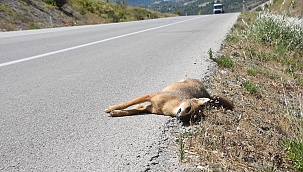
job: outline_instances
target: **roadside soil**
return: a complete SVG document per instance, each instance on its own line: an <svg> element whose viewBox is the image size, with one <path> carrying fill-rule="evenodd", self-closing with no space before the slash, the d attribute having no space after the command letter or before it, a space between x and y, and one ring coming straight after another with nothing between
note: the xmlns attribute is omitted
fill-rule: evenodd
<svg viewBox="0 0 303 172"><path fill-rule="evenodd" d="M230 41L225 41L222 45L219 55L223 55L231 59L234 63L234 67L228 68L217 66L210 81L206 85L211 94L220 94L225 96L232 100L235 106L233 111L207 106L204 112L205 117L199 122L192 125L183 131L182 136L184 139L184 156L181 160L184 164L195 167L195 171L260 171L295 171L291 167L292 163L289 159L285 152L286 148L283 144L283 140L287 139L292 140L298 138L302 138L303 114L303 83L294 78L292 73L286 72L287 66L274 61L268 61L258 58L256 54L247 52L248 47L255 51L268 53L272 48L265 45L259 45L243 40L239 43L234 43ZM243 86L246 81L252 83L256 91L254 92L248 90ZM297 71L297 76L303 76L301 71ZM238 24L242 24L239 19Z"/></svg>

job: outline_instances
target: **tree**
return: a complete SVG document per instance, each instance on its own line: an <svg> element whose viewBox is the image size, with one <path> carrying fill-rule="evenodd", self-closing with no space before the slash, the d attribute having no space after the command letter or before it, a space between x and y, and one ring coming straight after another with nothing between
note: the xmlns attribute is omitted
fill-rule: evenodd
<svg viewBox="0 0 303 172"><path fill-rule="evenodd" d="M122 0L122 4L125 6L127 6L127 0Z"/></svg>

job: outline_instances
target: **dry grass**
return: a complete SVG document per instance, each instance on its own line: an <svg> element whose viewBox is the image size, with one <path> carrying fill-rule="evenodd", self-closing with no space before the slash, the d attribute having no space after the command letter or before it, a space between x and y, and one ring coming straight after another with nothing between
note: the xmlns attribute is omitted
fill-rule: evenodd
<svg viewBox="0 0 303 172"><path fill-rule="evenodd" d="M290 167L294 164L289 158L285 151L283 140L294 140L303 138L302 130L303 122L303 85L302 81L303 75L303 68L296 68L296 72L287 70L289 66L287 62L297 61L298 64L303 62L302 49L290 50L285 50L282 55L277 49L277 45L263 43L259 41L246 38L242 31L247 28L245 21L249 23L254 21L256 14L247 13L241 15L231 34L227 38L220 52L234 62L234 66L230 68L218 67L208 87L214 92L222 94L233 100L235 107L235 111L227 111L210 107L205 108L205 118L201 120L198 124L191 126L184 135L186 136L184 148L185 155L182 162L196 166L207 171L295 171ZM282 57L286 59L290 59L285 62L272 57ZM248 81L250 86L244 86ZM259 91L251 91L251 89L256 89Z"/></svg>
<svg viewBox="0 0 303 172"><path fill-rule="evenodd" d="M300 18L303 18L303 1L301 0L275 0L276 3L272 5L272 10L277 11L287 11L292 15L296 16Z"/></svg>

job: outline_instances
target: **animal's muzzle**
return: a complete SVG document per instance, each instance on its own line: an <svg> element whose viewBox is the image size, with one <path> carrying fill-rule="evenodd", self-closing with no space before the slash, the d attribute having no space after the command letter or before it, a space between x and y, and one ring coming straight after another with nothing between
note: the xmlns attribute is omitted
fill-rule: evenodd
<svg viewBox="0 0 303 172"><path fill-rule="evenodd" d="M176 116L178 120L181 120L182 119L182 115L180 114L181 112L181 107L177 112Z"/></svg>
<svg viewBox="0 0 303 172"><path fill-rule="evenodd" d="M177 116L177 120L184 122L189 122L191 117L191 116L192 115L188 114L184 116L179 113L177 113L176 118Z"/></svg>

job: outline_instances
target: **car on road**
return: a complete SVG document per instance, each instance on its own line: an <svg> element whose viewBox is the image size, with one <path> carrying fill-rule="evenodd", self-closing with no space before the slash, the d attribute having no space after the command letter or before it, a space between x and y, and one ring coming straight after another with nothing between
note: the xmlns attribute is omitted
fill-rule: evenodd
<svg viewBox="0 0 303 172"><path fill-rule="evenodd" d="M222 4L214 4L213 13L215 14L219 14L224 13L223 6Z"/></svg>

